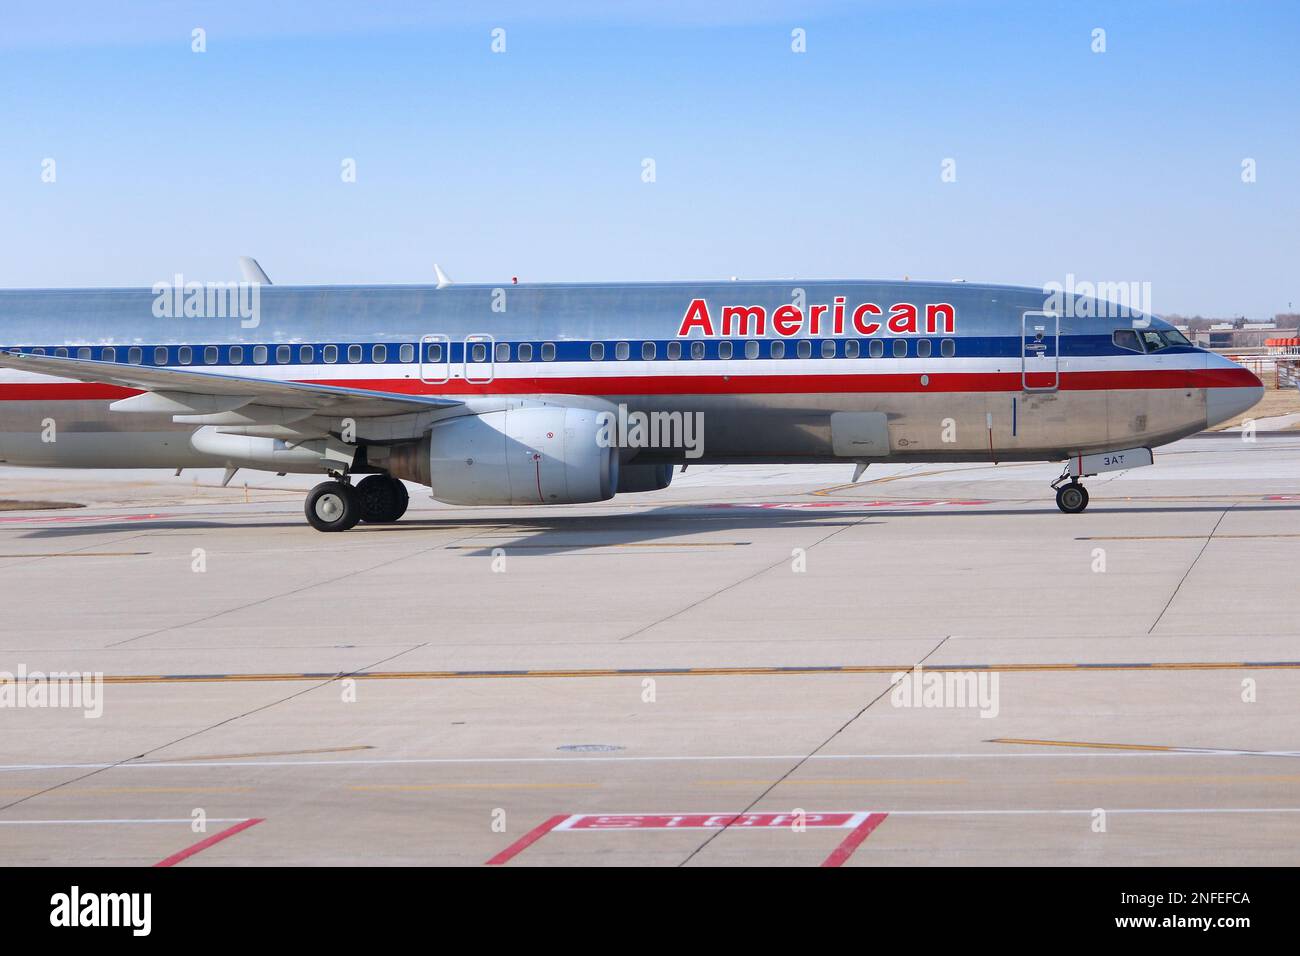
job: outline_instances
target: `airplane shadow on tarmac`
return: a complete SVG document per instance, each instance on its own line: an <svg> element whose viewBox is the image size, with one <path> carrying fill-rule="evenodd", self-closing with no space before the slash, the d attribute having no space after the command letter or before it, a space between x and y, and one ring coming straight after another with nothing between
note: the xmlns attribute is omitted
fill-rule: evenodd
<svg viewBox="0 0 1300 956"><path fill-rule="evenodd" d="M1082 518L1058 513L1049 501L1036 509L969 506L842 509L757 507L678 503L650 510L592 515L555 514L501 518L451 512L434 517L412 517L394 524L364 524L334 536L312 531L303 520L171 519L91 522L17 530L23 539L55 540L134 531L145 535L158 532L215 529L281 530L294 528L317 539L322 546L336 543L342 548L359 536L370 541L374 535L415 535L421 532L459 530L465 532L444 545L468 556L489 556L494 548L525 548L532 554L562 553L608 547L659 544L666 548L674 547L673 539L706 531L718 533L794 528L827 529L883 524L892 519L962 519L973 521L988 517L1052 517L1066 534L1088 530L1087 515L1124 515L1283 511L1300 510L1300 503L1220 504L1199 503L1118 507L1095 501ZM730 547L750 544L745 542L729 542ZM476 538L490 538L477 547Z"/></svg>

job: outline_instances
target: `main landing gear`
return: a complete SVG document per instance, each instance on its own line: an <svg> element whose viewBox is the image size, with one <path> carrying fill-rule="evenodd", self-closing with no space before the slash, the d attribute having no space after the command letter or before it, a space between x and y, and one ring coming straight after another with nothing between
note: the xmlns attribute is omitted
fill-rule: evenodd
<svg viewBox="0 0 1300 956"><path fill-rule="evenodd" d="M304 509L307 520L315 530L329 532L349 530L361 521L372 523L390 523L399 520L406 511L409 501L408 492L401 481L385 475L369 475L354 488L345 476L319 484L310 491L306 499Z"/></svg>
<svg viewBox="0 0 1300 956"><path fill-rule="evenodd" d="M1056 504L1061 511L1068 514L1075 514L1083 512L1089 503L1089 496L1085 487L1079 482L1077 477L1070 475L1067 467L1067 471L1057 478L1051 485L1056 491Z"/></svg>

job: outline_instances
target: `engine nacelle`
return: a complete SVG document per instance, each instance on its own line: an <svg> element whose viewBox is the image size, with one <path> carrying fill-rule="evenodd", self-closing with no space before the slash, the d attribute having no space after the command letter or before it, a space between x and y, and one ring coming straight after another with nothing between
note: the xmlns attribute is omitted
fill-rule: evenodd
<svg viewBox="0 0 1300 956"><path fill-rule="evenodd" d="M332 449L331 443L325 440L314 440L291 445L282 440L221 432L216 426L203 426L191 434L190 443L194 450L221 461L226 465L280 472L309 473L326 471L332 468L343 470L352 460L352 451L340 445L337 450Z"/></svg>
<svg viewBox="0 0 1300 956"><path fill-rule="evenodd" d="M621 465L617 488L617 493L632 493L653 491L665 489L670 485L673 473L673 464L666 463L634 463Z"/></svg>
<svg viewBox="0 0 1300 956"><path fill-rule="evenodd" d="M602 430L595 409L543 405L449 418L435 423L428 437L413 448L428 451L428 473L406 474L399 463L410 455L394 454L389 471L397 477L414 477L431 486L433 497L445 503L463 505L508 505L586 503L606 500L614 496L620 479L618 449L597 441Z"/></svg>

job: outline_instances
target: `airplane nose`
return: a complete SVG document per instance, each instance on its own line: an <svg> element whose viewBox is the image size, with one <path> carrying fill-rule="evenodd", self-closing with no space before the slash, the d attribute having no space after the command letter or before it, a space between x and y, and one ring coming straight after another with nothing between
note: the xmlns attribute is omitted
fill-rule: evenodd
<svg viewBox="0 0 1300 956"><path fill-rule="evenodd" d="M1263 383L1253 372L1221 356L1211 356L1212 367L1219 364L1225 375L1230 376L1231 384L1206 388L1206 428L1212 427L1246 412L1260 401L1265 393Z"/></svg>

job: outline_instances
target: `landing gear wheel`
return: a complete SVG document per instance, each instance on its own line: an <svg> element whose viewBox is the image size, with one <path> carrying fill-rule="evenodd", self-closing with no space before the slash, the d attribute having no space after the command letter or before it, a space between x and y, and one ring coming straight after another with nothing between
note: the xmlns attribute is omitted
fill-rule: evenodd
<svg viewBox="0 0 1300 956"><path fill-rule="evenodd" d="M361 519L361 509L356 491L349 485L341 481L328 481L315 486L307 496L304 509L307 520L318 531L329 532L350 530Z"/></svg>
<svg viewBox="0 0 1300 956"><path fill-rule="evenodd" d="M360 520L370 523L389 523L397 521L405 512L409 502L409 495L402 482L385 475L371 475L361 481L356 488L356 492L360 508Z"/></svg>
<svg viewBox="0 0 1300 956"><path fill-rule="evenodd" d="M1056 502L1058 507L1062 512L1071 514L1084 512L1089 502L1089 496L1085 487L1077 482L1070 482L1058 488L1056 492Z"/></svg>

